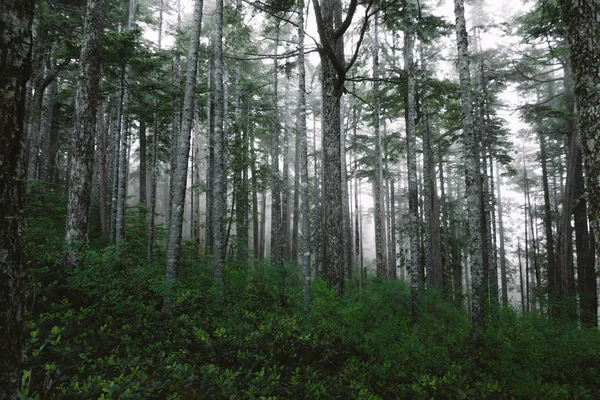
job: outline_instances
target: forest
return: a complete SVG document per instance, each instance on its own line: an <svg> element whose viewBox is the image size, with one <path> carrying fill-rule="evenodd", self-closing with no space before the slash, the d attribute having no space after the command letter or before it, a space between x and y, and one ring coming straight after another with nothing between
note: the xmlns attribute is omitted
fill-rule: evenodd
<svg viewBox="0 0 600 400"><path fill-rule="evenodd" d="M0 5L0 399L596 399L600 390L600 345L597 274L600 257L600 0L505 0L259 0L1 0Z"/></svg>

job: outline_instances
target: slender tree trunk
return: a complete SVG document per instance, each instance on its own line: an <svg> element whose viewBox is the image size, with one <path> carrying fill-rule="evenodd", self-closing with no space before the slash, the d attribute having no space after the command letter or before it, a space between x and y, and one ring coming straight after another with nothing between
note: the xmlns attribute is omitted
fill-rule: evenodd
<svg viewBox="0 0 600 400"><path fill-rule="evenodd" d="M300 156L299 158L300 170L296 169L296 174L300 176L300 188L302 220L302 243L301 250L302 254L301 261L302 265L303 287L303 311L307 315L310 309L310 293L309 288L311 275L310 230L310 220L309 191L307 140L306 113L305 59L304 42L304 1L300 0L298 6L298 47L299 51L298 58L298 98L297 121L297 143L299 146L295 149Z"/></svg>
<svg viewBox="0 0 600 400"><path fill-rule="evenodd" d="M518 244L517 253L518 257L519 275L520 279L520 283L521 305L521 312L524 313L526 312L526 308L527 304L526 299L526 291L524 285L523 272L521 254L521 248L520 241L519 239Z"/></svg>
<svg viewBox="0 0 600 400"><path fill-rule="evenodd" d="M139 124L139 159L140 157L139 166L139 203L145 207L147 203L147 151L146 128L146 122L144 119L140 119Z"/></svg>
<svg viewBox="0 0 600 400"><path fill-rule="evenodd" d="M48 153L50 141L55 101L58 94L58 79L54 78L45 92L40 120L39 143L37 147L41 150L37 159L38 163L33 165L35 169L35 178L44 181L47 179ZM31 170L32 165L29 165L29 169Z"/></svg>
<svg viewBox="0 0 600 400"><path fill-rule="evenodd" d="M435 159L432 148L431 127L429 121L428 97L427 88L423 86L421 99L423 134L423 182L424 214L425 226L424 230L425 246L424 245L425 264L431 272L431 276L427 276L429 285L442 289L444 281L444 276L442 266L441 241L440 237L439 216L439 208L438 204L435 171ZM422 70L426 70L425 56L421 45Z"/></svg>
<svg viewBox="0 0 600 400"><path fill-rule="evenodd" d="M414 323L418 320L419 310L419 288L422 277L420 271L419 221L418 198L418 187L416 155L417 157L416 141L415 80L415 76L413 56L414 46L413 5L412 0L407 5L407 17L404 41L404 62L407 73L407 100L406 117L408 184L410 246L411 259L410 268L410 277L412 312L412 318Z"/></svg>
<svg viewBox="0 0 600 400"><path fill-rule="evenodd" d="M105 0L88 0L84 26L84 33L80 59L80 64L76 97L76 119L74 133L72 140L72 157L69 169L69 192L67 208L64 263L66 268L73 269L77 266L81 243L86 237L89 222L90 190L92 174L95 130L98 100L101 63L102 37L105 12Z"/></svg>
<svg viewBox="0 0 600 400"><path fill-rule="evenodd" d="M383 187L383 162L382 145L380 129L380 111L379 74L379 57L378 34L378 14L375 14L373 21L372 41L373 45L373 80L374 122L376 169L375 173L374 190L374 216L376 256L376 269L377 275L383 277L387 276L387 253L385 244L386 242L385 214L383 196L384 192Z"/></svg>
<svg viewBox="0 0 600 400"><path fill-rule="evenodd" d="M258 183L257 176L255 151L254 142L254 131L249 125L249 134L250 158L253 162L250 164L251 170L252 200L252 215L253 249L253 256L258 259L262 258L260 243L259 217L260 213L258 206L258 191L257 187Z"/></svg>
<svg viewBox="0 0 600 400"><path fill-rule="evenodd" d="M284 108L283 139L283 149L282 160L283 164L282 168L281 189L281 247L282 250L281 257L286 260L290 258L289 227L290 227L289 196L289 126L288 122L289 118L289 80L286 79L285 89Z"/></svg>
<svg viewBox="0 0 600 400"><path fill-rule="evenodd" d="M27 277L22 234L25 228L24 215L24 196L27 168L24 141L25 105L27 85L31 69L31 51L32 35L31 30L34 12L34 0L3 0L0 4L0 81L0 158L0 228L0 309L0 382L0 399L21 399L20 391L25 340ZM84 41L84 45L89 45L89 41Z"/></svg>
<svg viewBox="0 0 600 400"><path fill-rule="evenodd" d="M224 97L223 60L222 56L223 36L223 0L217 0L216 5L214 21L214 142L213 193L213 212L212 219L213 229L213 254L214 280L217 287L217 296L219 301L223 301L223 279L221 267L225 259L225 252L223 246L223 230L226 202L226 194L223 190L223 180L227 179L224 173L224 160L225 156L223 142L223 132L225 123L224 106Z"/></svg>
<svg viewBox="0 0 600 400"><path fill-rule="evenodd" d="M280 28L280 23L277 21L274 56L273 77L273 129L271 143L271 234L270 257L272 263L278 264L284 255L281 251L283 246L281 232L282 234L281 205L281 187L279 175L279 140L280 126L278 100L278 52Z"/></svg>
<svg viewBox="0 0 600 400"><path fill-rule="evenodd" d="M190 38L190 44L188 56L186 80L181 130L179 134L177 145L177 159L176 168L172 184L173 190L173 196L169 211L170 216L167 234L167 248L165 278L165 283L171 283L177 276L180 252L187 177L188 161L190 150L190 140L194 111L198 57L199 39L201 27L203 0L195 0L194 17ZM163 300L162 311L163 315L169 313L172 301L170 293L166 292Z"/></svg>
<svg viewBox="0 0 600 400"><path fill-rule="evenodd" d="M156 208L157 198L158 170L158 132L159 126L158 103L158 93L155 92L154 96L153 103L152 154L152 168L150 182L150 200L148 218L148 231L147 254L147 259L148 265L151 265L153 261L153 254L155 231ZM161 50L164 0L160 0L159 13L158 40L157 46L159 51ZM159 82L158 81L158 77L154 78Z"/></svg>
<svg viewBox="0 0 600 400"><path fill-rule="evenodd" d="M99 198L100 225L102 237L105 241L109 241L109 207L107 195L108 191L107 155L108 145L108 128L104 121L104 108L102 103L98 110L97 125L98 131L97 138L98 142L97 155L99 159L98 166Z"/></svg>
<svg viewBox="0 0 600 400"><path fill-rule="evenodd" d="M505 246L505 236L503 218L503 206L501 190L502 182L500 177L499 168L497 168L496 171L497 203L498 217L499 252L501 277L502 291L501 298L502 296L502 303L504 307L508 307L508 285L507 268Z"/></svg>

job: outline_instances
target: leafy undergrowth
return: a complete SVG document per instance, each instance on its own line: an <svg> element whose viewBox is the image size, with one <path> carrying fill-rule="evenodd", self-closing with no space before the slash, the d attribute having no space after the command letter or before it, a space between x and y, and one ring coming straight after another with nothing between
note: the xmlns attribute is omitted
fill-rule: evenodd
<svg viewBox="0 0 600 400"><path fill-rule="evenodd" d="M54 268L38 268L33 276L38 283L29 326L28 368L23 385L30 397L55 398L115 398L250 399L271 398L336 399L451 398L592 398L600 389L600 340L598 333L532 316L522 316L509 308L501 311L496 325L474 343L470 336L470 324L465 313L432 294L424 298L418 325L410 324L409 291L402 283L371 280L366 288L352 287L340 298L318 280L312 287L312 309L308 320L303 317L298 280L292 266L283 271L261 263L247 268L225 268L225 303L219 304L212 291L210 262L187 263L182 269L176 288L166 288L162 282L162 265L137 265L133 260L116 259L111 248L98 252L88 251L84 267L69 274ZM166 290L175 290L174 306L169 317L160 316L161 299Z"/></svg>
<svg viewBox="0 0 600 400"><path fill-rule="evenodd" d="M600 336L597 332L531 315L522 315L512 309L502 309L486 331L473 340L468 315L432 292L422 297L418 324L411 324L409 289L402 283L370 279L364 289L348 282L346 294L338 296L318 280L312 284L311 314L306 319L302 312L300 278L293 265L277 266L256 262L246 266L225 267L225 302L219 302L214 294L210 259L194 260L189 243L184 246L180 273L175 287L163 284L164 267L160 261L150 266L145 264L143 240L129 243L119 257L112 248L87 250L78 270L66 273L59 265L60 248L48 241L48 230L30 229L27 240L32 288L28 329L27 364L23 377L23 394L29 398L56 399L388 399L472 399L476 398L573 399L595 398L600 391ZM174 305L169 316L161 316L162 296L168 291L173 294ZM159 251L155 260L165 259ZM46 229L53 224L48 218Z"/></svg>

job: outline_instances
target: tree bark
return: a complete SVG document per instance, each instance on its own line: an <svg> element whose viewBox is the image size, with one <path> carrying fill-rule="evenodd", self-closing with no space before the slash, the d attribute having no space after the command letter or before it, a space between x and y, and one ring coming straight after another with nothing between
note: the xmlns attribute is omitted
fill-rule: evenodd
<svg viewBox="0 0 600 400"><path fill-rule="evenodd" d="M0 84L0 161L0 241L0 339L0 399L20 399L20 389L25 336L27 284L28 280L24 255L24 244L22 234L25 228L24 217L24 194L27 169L24 142L25 105L27 85L31 70L31 50L32 36L31 31L35 2L31 0L4 0L0 4Z"/></svg>
<svg viewBox="0 0 600 400"><path fill-rule="evenodd" d="M89 220L90 196L93 162L95 130L99 92L103 27L105 18L105 0L88 0L84 26L84 33L81 51L77 90L75 107L76 119L74 132L71 143L72 153L71 164L69 168L69 185L66 224L64 263L66 268L73 269L77 266L81 243L86 237Z"/></svg>
<svg viewBox="0 0 600 400"><path fill-rule="evenodd" d="M378 14L375 14L373 19L372 40L373 64L373 90L374 124L376 168L375 172L374 191L374 217L376 256L376 268L377 276L386 277L387 273L386 224L385 221L385 209L383 197L384 193L383 184L384 179L383 174L383 163L382 144L380 128L380 106L379 75L379 56L378 33Z"/></svg>
<svg viewBox="0 0 600 400"><path fill-rule="evenodd" d="M567 26L570 48L571 63L576 84L575 93L578 109L578 120L586 174L587 192L589 203L589 214L592 230L595 236L595 270L589 270L589 279L595 280L595 272L600 266L600 116L600 92L598 88L600 84L600 32L598 28L600 21L600 1L592 0L585 2L573 0L560 0L559 4L563 14L563 20Z"/></svg>
<svg viewBox="0 0 600 400"><path fill-rule="evenodd" d="M172 199L169 211L170 216L167 234L167 248L165 278L166 283L172 282L177 276L180 253L187 177L188 161L190 150L190 143L192 123L194 112L199 41L201 27L203 0L195 0L194 17L190 39L190 44L188 56L186 81L181 129L178 136L176 169L172 183ZM169 313L172 301L170 293L166 292L163 300L162 311L163 315Z"/></svg>
<svg viewBox="0 0 600 400"><path fill-rule="evenodd" d="M223 134L225 117L224 114L224 98L223 59L222 55L223 39L223 0L217 0L216 4L214 24L214 93L214 156L213 179L213 201L212 205L213 209L212 221L213 237L213 275L216 286L218 300L223 302L223 279L221 267L225 259L225 252L223 247L224 231L223 233L226 202L226 193L222 190L224 189L223 182L226 178L224 174L224 160L225 156L223 143L224 141Z"/></svg>
<svg viewBox="0 0 600 400"><path fill-rule="evenodd" d="M299 184L300 188L302 220L301 229L302 242L301 251L302 255L301 259L303 282L303 312L308 315L310 308L310 293L309 289L310 281L311 262L310 243L310 203L308 188L309 183L308 178L307 130L306 123L306 109L305 56L304 39L305 35L304 28L304 1L300 0L297 7L298 13L298 96L297 123L297 133L299 140L296 142L300 145L295 149L299 154L299 158L300 170L296 170L296 174L300 175L300 180Z"/></svg>
<svg viewBox="0 0 600 400"><path fill-rule="evenodd" d="M481 180L479 156L479 147L473 124L473 118L469 64L468 41L464 12L464 0L455 0L456 35L458 54L458 64L461 92L462 123L463 133L463 143L465 163L465 194L467 201L467 206L469 233L469 258L471 269L472 301L472 320L476 328L484 329L484 320L483 315L485 303L485 298L483 276L483 243L481 235L482 216L481 203L482 205L481 192L482 184Z"/></svg>
<svg viewBox="0 0 600 400"><path fill-rule="evenodd" d="M413 5L412 0L407 5L407 17L404 40L404 62L407 73L407 96L406 119L407 149L408 187L409 212L410 252L411 257L410 266L411 304L413 322L418 321L419 311L419 288L422 277L420 271L419 217L418 202L418 188L416 156L417 156L416 144L415 77L413 56L414 46L414 38Z"/></svg>

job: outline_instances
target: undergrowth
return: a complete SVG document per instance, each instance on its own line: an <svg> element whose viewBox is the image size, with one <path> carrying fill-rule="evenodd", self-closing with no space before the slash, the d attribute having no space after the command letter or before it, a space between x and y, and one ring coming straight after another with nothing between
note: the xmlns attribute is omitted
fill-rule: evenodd
<svg viewBox="0 0 600 400"><path fill-rule="evenodd" d="M30 213L27 240L31 285L28 331L27 362L22 388L24 397L50 399L428 399L520 398L525 399L593 399L600 390L600 337L598 332L507 308L500 310L485 332L473 339L468 314L432 292L422 295L418 324L411 323L409 288L401 282L369 279L365 288L348 282L346 294L338 296L319 279L311 285L311 314L303 316L300 273L292 264L275 266L254 260L247 265L224 266L225 302L219 302L213 292L211 259L194 257L191 243L184 243L179 275L174 286L165 286L162 249L157 249L156 262L147 266L140 238L139 210L130 210L127 237L132 238L118 256L112 247L87 249L76 271L66 271L60 266L61 242L61 208ZM173 292L174 305L169 316L160 315L161 302L165 291Z"/></svg>

